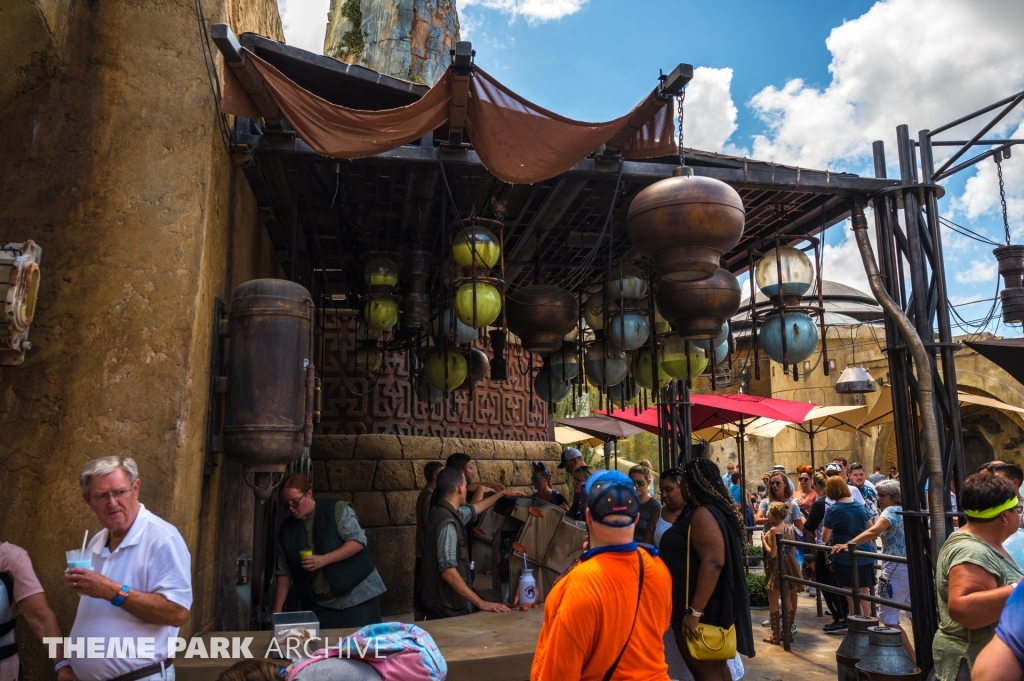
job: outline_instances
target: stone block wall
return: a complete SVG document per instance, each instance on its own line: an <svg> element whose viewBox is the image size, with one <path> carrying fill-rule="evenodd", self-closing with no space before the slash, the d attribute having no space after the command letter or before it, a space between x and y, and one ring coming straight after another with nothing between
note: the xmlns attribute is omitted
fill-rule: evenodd
<svg viewBox="0 0 1024 681"><path fill-rule="evenodd" d="M552 482L564 495L569 492L562 473L555 468L560 460L561 448L557 443L366 434L362 435L315 435L312 448L314 494L323 497L334 497L351 502L367 535L368 547L389 590L381 599L384 615L408 613L412 611L413 577L415 562L415 503L420 490L425 486L424 467L431 461L443 461L451 454L462 452L474 458L479 480L498 483L529 493L533 493L531 461L545 461L552 474Z"/></svg>

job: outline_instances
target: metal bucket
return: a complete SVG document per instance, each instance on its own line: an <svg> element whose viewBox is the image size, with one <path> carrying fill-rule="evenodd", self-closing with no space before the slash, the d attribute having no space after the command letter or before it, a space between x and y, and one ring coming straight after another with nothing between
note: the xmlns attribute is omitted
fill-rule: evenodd
<svg viewBox="0 0 1024 681"><path fill-rule="evenodd" d="M847 633L836 652L837 668L839 681L857 681L856 665L869 647L868 634L868 629L877 625L879 620L875 617L868 617L856 615L850 615L847 619Z"/></svg>
<svg viewBox="0 0 1024 681"><path fill-rule="evenodd" d="M910 658L902 646L902 635L900 629L881 626L868 628L868 645L856 667L857 678L861 681L920 681L921 671Z"/></svg>

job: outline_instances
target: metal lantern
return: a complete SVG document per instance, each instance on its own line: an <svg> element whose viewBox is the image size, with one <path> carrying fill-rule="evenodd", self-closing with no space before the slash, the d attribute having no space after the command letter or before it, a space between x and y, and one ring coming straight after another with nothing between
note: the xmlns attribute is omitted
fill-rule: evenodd
<svg viewBox="0 0 1024 681"><path fill-rule="evenodd" d="M568 333L563 336L563 341L567 343L575 343L579 337L580 330L578 325L572 328Z"/></svg>
<svg viewBox="0 0 1024 681"><path fill-rule="evenodd" d="M428 383L436 389L446 392L459 387L467 379L468 367L465 357L458 352L439 349L429 349L424 360L423 376Z"/></svg>
<svg viewBox="0 0 1024 681"><path fill-rule="evenodd" d="M658 306L666 319L672 323L681 337L691 339L702 339L713 338L719 334L724 323L739 310L741 294L739 284L735 276L726 270L720 268L714 275L701 281L682 282L662 281L656 295Z"/></svg>
<svg viewBox="0 0 1024 681"><path fill-rule="evenodd" d="M807 359L815 352L819 338L818 328L811 316L804 312L790 311L785 313L785 341L786 357L783 356L783 332L782 315L776 312L767 315L758 333L760 346L769 358L781 364L793 364Z"/></svg>
<svg viewBox="0 0 1024 681"><path fill-rule="evenodd" d="M442 402L444 398L443 392L433 387L421 376L416 383L416 391L418 399L428 404L438 404Z"/></svg>
<svg viewBox="0 0 1024 681"><path fill-rule="evenodd" d="M698 281L713 276L718 270L722 256L736 246L743 233L745 214L741 198L733 188L723 182L710 178L693 176L691 168L678 168L674 177L659 181L647 187L634 198L629 208L627 222L630 241L642 255L653 261L655 268L664 280L675 282Z"/></svg>
<svg viewBox="0 0 1024 681"><path fill-rule="evenodd" d="M429 328L432 336L436 338L443 336L447 337L450 341L460 344L466 344L470 343L477 338L478 334L477 330L465 324L456 317L455 322L455 333L453 338L451 327L452 317L452 311L450 308L444 310L441 314L432 320Z"/></svg>
<svg viewBox="0 0 1024 681"><path fill-rule="evenodd" d="M877 389L877 384L868 370L864 367L847 367L840 375L835 386L836 393L847 394L858 394L875 392Z"/></svg>
<svg viewBox="0 0 1024 681"><path fill-rule="evenodd" d="M470 224L461 229L452 241L452 256L456 264L461 268L483 267L490 269L496 265L499 259L501 251L501 244L492 231L480 225Z"/></svg>
<svg viewBox="0 0 1024 681"><path fill-rule="evenodd" d="M810 259L799 249L788 246L781 246L767 252L758 262L755 271L755 281L760 290L771 300L777 304L781 300L790 305L798 305L802 296L810 289L814 279L814 269Z"/></svg>
<svg viewBox="0 0 1024 681"><path fill-rule="evenodd" d="M609 321L607 332L608 339L614 346L627 351L635 350L642 347L647 343L650 332L650 327L646 315L642 312L626 310L613 316Z"/></svg>
<svg viewBox="0 0 1024 681"><path fill-rule="evenodd" d="M548 363L552 376L558 380L566 381L570 381L576 378L579 373L579 360L574 347L570 345L563 345L559 351L551 354Z"/></svg>
<svg viewBox="0 0 1024 681"><path fill-rule="evenodd" d="M639 395L639 391L636 381L627 378L619 383L607 388L607 395L610 402L615 405L631 406L636 403Z"/></svg>
<svg viewBox="0 0 1024 681"><path fill-rule="evenodd" d="M1007 245L996 248L993 252L998 262L998 272L1004 283L1004 287L1000 294L1003 319L1005 323L1014 323L1024 321L1024 245Z"/></svg>
<svg viewBox="0 0 1024 681"><path fill-rule="evenodd" d="M564 399L569 395L570 385L567 381L560 380L553 376L551 370L547 367L543 367L536 375L534 379L534 390L538 397L542 400L549 403L556 403Z"/></svg>
<svg viewBox="0 0 1024 681"><path fill-rule="evenodd" d="M660 335L668 333L671 331L671 326L661 313L658 307L657 303L655 303L654 310L654 326L656 335Z"/></svg>
<svg viewBox="0 0 1024 681"><path fill-rule="evenodd" d="M635 383L646 389L650 390L654 389L653 381L652 358L652 354L650 348L645 348L637 353L636 357L633 363L633 376ZM663 387L671 381L671 377L666 371L661 357L659 355L658 360L658 386Z"/></svg>
<svg viewBox="0 0 1024 681"><path fill-rule="evenodd" d="M628 364L626 356L622 351L606 346L605 341L597 341L587 349L584 359L584 367L587 378L590 382L601 386L614 385L623 380L628 374Z"/></svg>
<svg viewBox="0 0 1024 681"><path fill-rule="evenodd" d="M392 258L386 255L374 255L367 263L364 269L364 280L372 293L390 294L398 284L399 274L398 266Z"/></svg>
<svg viewBox="0 0 1024 681"><path fill-rule="evenodd" d="M647 291L647 279L643 271L633 263L621 262L611 268L611 275L605 288L608 301L617 301L621 300L632 301L637 301L645 296Z"/></svg>
<svg viewBox="0 0 1024 681"><path fill-rule="evenodd" d="M719 364L725 360L729 353L729 346L728 341L724 341L714 348L714 361L716 365Z"/></svg>
<svg viewBox="0 0 1024 681"><path fill-rule="evenodd" d="M490 362L486 353L479 349L475 348L471 348L469 353L468 362L469 367L467 384L474 384L486 378L489 372L490 366Z"/></svg>
<svg viewBox="0 0 1024 681"><path fill-rule="evenodd" d="M397 300L391 297L383 297L371 297L366 303L364 307L364 318L369 327L382 331L390 329L397 324L399 313Z"/></svg>
<svg viewBox="0 0 1024 681"><path fill-rule="evenodd" d="M355 363L358 368L367 372L375 372L379 370L383 362L383 352L374 344L364 344L355 350Z"/></svg>
<svg viewBox="0 0 1024 681"><path fill-rule="evenodd" d="M660 363L659 367L664 369L665 373L674 379L682 380L700 375L706 368L708 364L708 352L693 341L688 341L674 333L666 339L661 351ZM687 345L689 350L687 354Z"/></svg>
<svg viewBox="0 0 1024 681"><path fill-rule="evenodd" d="M562 345L563 339L578 323L580 311L578 301L572 293L556 286L540 284L532 284L507 293L505 315L508 329L520 339L523 348L528 351L544 355L557 351Z"/></svg>
<svg viewBox="0 0 1024 681"><path fill-rule="evenodd" d="M502 302L500 293L496 287L488 282L479 281L461 284L456 294L454 306L458 319L465 324L473 328L480 328L491 324L499 317Z"/></svg>
<svg viewBox="0 0 1024 681"><path fill-rule="evenodd" d="M709 351L713 348L717 348L724 343L727 343L730 329L730 323L726 322L722 327L718 334L713 339L704 339L693 341L693 344L700 348Z"/></svg>

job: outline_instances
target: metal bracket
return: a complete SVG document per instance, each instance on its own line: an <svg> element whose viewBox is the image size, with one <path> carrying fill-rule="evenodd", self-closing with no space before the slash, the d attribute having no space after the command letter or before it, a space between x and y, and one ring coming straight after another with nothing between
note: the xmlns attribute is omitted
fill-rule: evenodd
<svg viewBox="0 0 1024 681"><path fill-rule="evenodd" d="M223 375L225 354L224 345L229 333L229 328L226 308L222 298L215 298L212 326L210 377L208 397L207 436L204 469L204 475L208 476L212 474L216 464L214 455L223 452L223 438L221 434L224 395L227 391L227 377Z"/></svg>

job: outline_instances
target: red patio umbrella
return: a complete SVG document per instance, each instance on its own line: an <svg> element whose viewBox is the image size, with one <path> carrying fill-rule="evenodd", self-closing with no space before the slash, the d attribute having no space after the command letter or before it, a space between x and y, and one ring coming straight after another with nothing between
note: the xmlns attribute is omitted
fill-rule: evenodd
<svg viewBox="0 0 1024 681"><path fill-rule="evenodd" d="M737 444L743 487L745 491L746 471L743 440L746 425L759 418L772 419L801 424L815 405L811 403L762 397L739 393L735 394L712 394L690 395L691 427L695 431L708 427L730 423L738 426ZM658 406L653 406L636 413L631 409L616 409L607 415L658 434Z"/></svg>
<svg viewBox="0 0 1024 681"><path fill-rule="evenodd" d="M779 420L794 423L802 423L810 411L815 405L811 403L762 397L745 394L703 394L691 396L691 422L693 431L724 424L735 424L741 427L748 425L750 421L759 418ZM607 415L658 434L658 410L655 405L637 413L631 408L617 409Z"/></svg>

